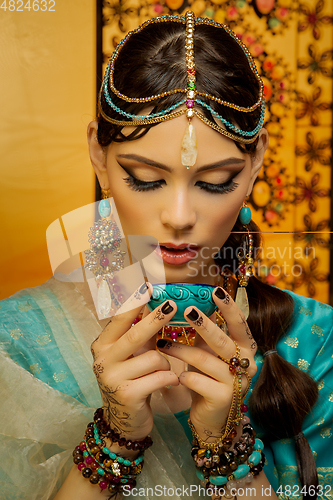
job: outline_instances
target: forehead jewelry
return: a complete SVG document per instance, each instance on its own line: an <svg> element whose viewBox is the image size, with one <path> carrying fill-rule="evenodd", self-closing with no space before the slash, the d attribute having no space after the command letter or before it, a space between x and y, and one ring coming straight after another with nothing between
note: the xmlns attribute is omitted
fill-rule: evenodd
<svg viewBox="0 0 333 500"><path fill-rule="evenodd" d="M145 22L137 28L126 35L117 46L110 59L105 74L99 97L99 113L108 122L121 126L142 126L154 124L169 120L186 114L188 121L181 148L181 163L188 168L196 163L197 149L195 132L191 119L196 116L207 125L226 137L241 143L249 144L255 141L263 125L265 112L264 89L263 83L259 75L254 61L248 49L228 26L220 24L210 19L204 18L195 18L194 13L189 10L185 17L165 15L153 18ZM116 62L123 47L133 35L140 32L151 24L156 24L166 22L172 22L186 25L186 40L185 47L187 78L187 88L175 88L151 96L141 97L129 97L119 91L115 86L114 77ZM246 107L235 104L196 89L195 65L194 56L194 28L200 24L213 26L226 32L241 48L245 54L251 70L258 82L259 92L257 101ZM129 113L115 104L112 98L112 94L125 102L144 103L150 103L173 94L186 94L186 98L161 111L146 115ZM260 116L256 127L249 131L243 130L226 119L208 104L200 99L200 96L218 103L222 106L230 108L238 112L249 113L260 107ZM211 114L221 122L223 126L205 117L198 107L209 109ZM103 108L102 96L110 108L108 115Z"/></svg>
<svg viewBox="0 0 333 500"><path fill-rule="evenodd" d="M187 12L185 17L186 21L186 34L185 53L187 73L187 95L186 106L187 108L186 115L188 119L188 124L182 141L181 150L181 163L188 169L195 164L197 157L197 143L194 125L190 122L194 114L195 92L196 87L195 82L194 42L194 31L195 21L193 12Z"/></svg>

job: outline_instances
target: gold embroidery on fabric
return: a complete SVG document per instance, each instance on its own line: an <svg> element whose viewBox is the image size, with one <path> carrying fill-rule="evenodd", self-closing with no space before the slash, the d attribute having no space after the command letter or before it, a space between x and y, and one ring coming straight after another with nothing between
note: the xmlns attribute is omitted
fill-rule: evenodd
<svg viewBox="0 0 333 500"><path fill-rule="evenodd" d="M290 335L286 337L285 341L284 341L286 345L293 348L297 348L298 346L299 341L298 340L296 337L291 337L291 335Z"/></svg>
<svg viewBox="0 0 333 500"><path fill-rule="evenodd" d="M288 484L291 485L300 485L299 481L298 476L297 466L280 465L276 465L277 469L279 478L279 484L283 486Z"/></svg>
<svg viewBox="0 0 333 500"><path fill-rule="evenodd" d="M333 402L333 392L331 392L328 397L328 400L331 402Z"/></svg>
<svg viewBox="0 0 333 500"><path fill-rule="evenodd" d="M330 306L326 304L322 303L319 303L319 307L325 309L330 309Z"/></svg>
<svg viewBox="0 0 333 500"><path fill-rule="evenodd" d="M315 421L315 425L321 425L325 422L325 418L323 417L321 417L316 423Z"/></svg>
<svg viewBox="0 0 333 500"><path fill-rule="evenodd" d="M317 452L313 450L312 451L314 458L315 462L317 458Z"/></svg>
<svg viewBox="0 0 333 500"><path fill-rule="evenodd" d="M318 353L318 356L320 356L324 353L325 349L325 348L323 345Z"/></svg>
<svg viewBox="0 0 333 500"><path fill-rule="evenodd" d="M10 332L10 336L14 339L16 340L23 336L23 333L17 328L15 329Z"/></svg>
<svg viewBox="0 0 333 500"><path fill-rule="evenodd" d="M39 363L35 363L31 365L30 366L30 370L32 374L36 374L40 372L41 370L41 366L40 368Z"/></svg>
<svg viewBox="0 0 333 500"><path fill-rule="evenodd" d="M303 359L298 359L297 365L299 369L300 369L304 371L308 371L310 364L309 362Z"/></svg>
<svg viewBox="0 0 333 500"><path fill-rule="evenodd" d="M63 371L62 371L58 373L54 373L53 378L57 384L58 383L62 382L67 378L68 378L67 372Z"/></svg>
<svg viewBox="0 0 333 500"><path fill-rule="evenodd" d="M323 333L322 333L324 329L319 326L320 325L313 324L311 328L311 332L318 335L319 337L323 336Z"/></svg>
<svg viewBox="0 0 333 500"><path fill-rule="evenodd" d="M286 439L279 440L279 443L284 444L290 444L291 440L290 438L286 438Z"/></svg>
<svg viewBox="0 0 333 500"><path fill-rule="evenodd" d="M302 314L310 316L312 315L312 312L310 308L306 308L305 306L300 306L299 308L299 312Z"/></svg>
<svg viewBox="0 0 333 500"><path fill-rule="evenodd" d="M332 435L332 433L331 428L328 427L324 427L326 428L321 429L320 434L323 439L327 438L328 437L329 439Z"/></svg>
<svg viewBox="0 0 333 500"><path fill-rule="evenodd" d="M318 389L320 390L324 388L325 384L325 380L323 379L321 379L318 384Z"/></svg>
<svg viewBox="0 0 333 500"><path fill-rule="evenodd" d="M258 364L263 363L263 358L261 354L259 353L257 353L254 358L256 364Z"/></svg>
<svg viewBox="0 0 333 500"><path fill-rule="evenodd" d="M285 485L300 485L298 477L297 466L285 465L277 465L276 467L278 472L280 484ZM317 471L320 485L321 484L324 486L328 484L332 484L333 476L333 467L317 467ZM324 498L326 499L329 497L327 496ZM301 496L297 498L302 498ZM317 498L322 498L321 496Z"/></svg>
<svg viewBox="0 0 333 500"><path fill-rule="evenodd" d="M32 307L28 302L24 303L18 303L17 307L20 313L21 312L25 312L33 308Z"/></svg>
<svg viewBox="0 0 333 500"><path fill-rule="evenodd" d="M46 346L51 340L50 335L48 333L44 333L44 334L39 335L36 340L36 343L40 346Z"/></svg>

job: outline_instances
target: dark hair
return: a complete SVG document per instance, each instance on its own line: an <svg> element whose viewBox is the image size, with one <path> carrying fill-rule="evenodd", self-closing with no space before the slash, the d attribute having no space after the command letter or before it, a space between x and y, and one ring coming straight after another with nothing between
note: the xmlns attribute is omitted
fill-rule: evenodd
<svg viewBox="0 0 333 500"><path fill-rule="evenodd" d="M177 88L186 88L185 33L185 26L173 21L149 25L139 33L132 35L123 47L115 63L114 81L116 88L129 97L146 97ZM259 94L259 85L243 50L225 30L206 25L196 25L194 36L196 77L196 90L205 92L241 106L250 106L257 101ZM260 114L260 106L252 113L240 112L200 96L201 100L211 105L213 109L229 121L235 123L244 130L248 131L254 128L258 122ZM98 142L104 147L112 142L126 139L121 133L121 127L107 122L103 117L99 116ZM184 99L186 94L180 93L160 98L147 104L154 106L153 112L159 112ZM146 103L129 103L122 100L109 90L113 102L126 112L138 114L147 107ZM126 119L108 106L102 92L101 101L102 109L108 116L120 120ZM139 127L129 136L129 140L135 139L147 132L152 125ZM235 143L243 150L253 152L256 148L256 142L242 147L239 142ZM201 111L210 121L215 122L211 112L202 106Z"/></svg>
<svg viewBox="0 0 333 500"><path fill-rule="evenodd" d="M154 95L170 89L186 87L185 41L185 29L183 24L168 22L149 25L139 33L131 36L122 49L116 62L114 78L116 89L130 97L144 97ZM276 353L265 358L263 368L250 398L251 410L254 420L264 431L267 439L280 439L293 437L300 433L303 420L317 399L318 391L315 381L308 375L286 361ZM232 37L222 29L207 25L197 25L195 29L194 42L197 90L205 92L241 106L250 106L258 99L259 85L250 67L244 51ZM285 334L292 322L294 305L291 295L265 284L253 276L247 287L250 304L249 325L260 350L264 352L275 348L278 340ZM299 476L303 486L319 485L315 463L307 440L304 436L296 440L296 452ZM114 141L132 140L143 136L153 125L137 127L131 135L126 136L121 133L122 127L110 123L99 115L98 141L104 148ZM244 130L252 130L258 123L260 108L250 113L243 113L221 105L214 101L208 101L214 110L231 122L235 123ZM153 101L153 113L163 110L184 98L185 94L175 94ZM127 103L110 92L113 102L127 112L138 114L147 107L147 103ZM224 246L235 250L240 247L243 226L238 221ZM112 110L102 95L101 105L104 112L109 116L119 120L124 120L123 116ZM248 226L254 237L254 247L260 248L259 229L252 220ZM221 261L217 256L216 261L220 266L228 264L235 270L236 255ZM243 152L254 153L258 144L242 145L236 142ZM210 112L203 107L202 111L209 120L215 121Z"/></svg>

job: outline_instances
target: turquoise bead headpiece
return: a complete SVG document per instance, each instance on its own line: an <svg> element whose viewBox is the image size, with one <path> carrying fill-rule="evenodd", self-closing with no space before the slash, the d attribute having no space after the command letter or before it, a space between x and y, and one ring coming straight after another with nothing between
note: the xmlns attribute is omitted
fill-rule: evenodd
<svg viewBox="0 0 333 500"><path fill-rule="evenodd" d="M227 26L206 18L196 18L190 10L185 17L167 15L153 18L145 22L137 28L126 35L117 46L110 59L106 70L99 98L99 107L100 115L108 122L122 126L137 126L154 124L175 118L182 115L186 115L189 121L194 115L210 127L227 137L241 143L249 144L255 141L263 125L265 112L264 87L250 52L233 31ZM115 87L114 78L115 64L122 49L129 39L135 34L141 31L151 24L163 23L165 22L173 22L186 25L186 43L185 47L187 72L187 88L176 88L151 96L137 98L124 95ZM193 45L194 26L201 24L209 25L222 29L234 39L244 52L248 61L250 68L258 82L259 88L259 95L257 100L253 105L246 107L231 103L210 94L196 90L195 77L195 67ZM169 95L186 93L186 98L162 111L145 115L139 115L126 112L114 103L109 91L125 102L148 103ZM257 126L252 131L245 131L230 122L218 113L208 104L201 100L200 96L240 112L249 113L260 107L261 111ZM107 115L103 109L101 100L102 95L109 106L120 115L124 117L124 120L118 120ZM222 122L229 130L208 119L198 110L199 106L205 108L211 112L213 116Z"/></svg>

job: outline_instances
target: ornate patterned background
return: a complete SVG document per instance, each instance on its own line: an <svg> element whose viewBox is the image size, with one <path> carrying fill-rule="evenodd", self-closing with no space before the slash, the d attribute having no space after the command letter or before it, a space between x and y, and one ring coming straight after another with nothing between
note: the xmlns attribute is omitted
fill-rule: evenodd
<svg viewBox="0 0 333 500"><path fill-rule="evenodd" d="M270 135L270 143L262 171L254 187L250 202L254 219L263 231L264 242L257 273L267 282L329 303L330 240L332 119L332 22L333 0L310 0L303 2L287 0L111 0L101 2L103 63L107 61L115 46L125 34L145 20L163 14L182 14L190 8L198 16L211 18L230 26L248 47L254 57L260 73L264 81L267 106L265 125Z"/></svg>

